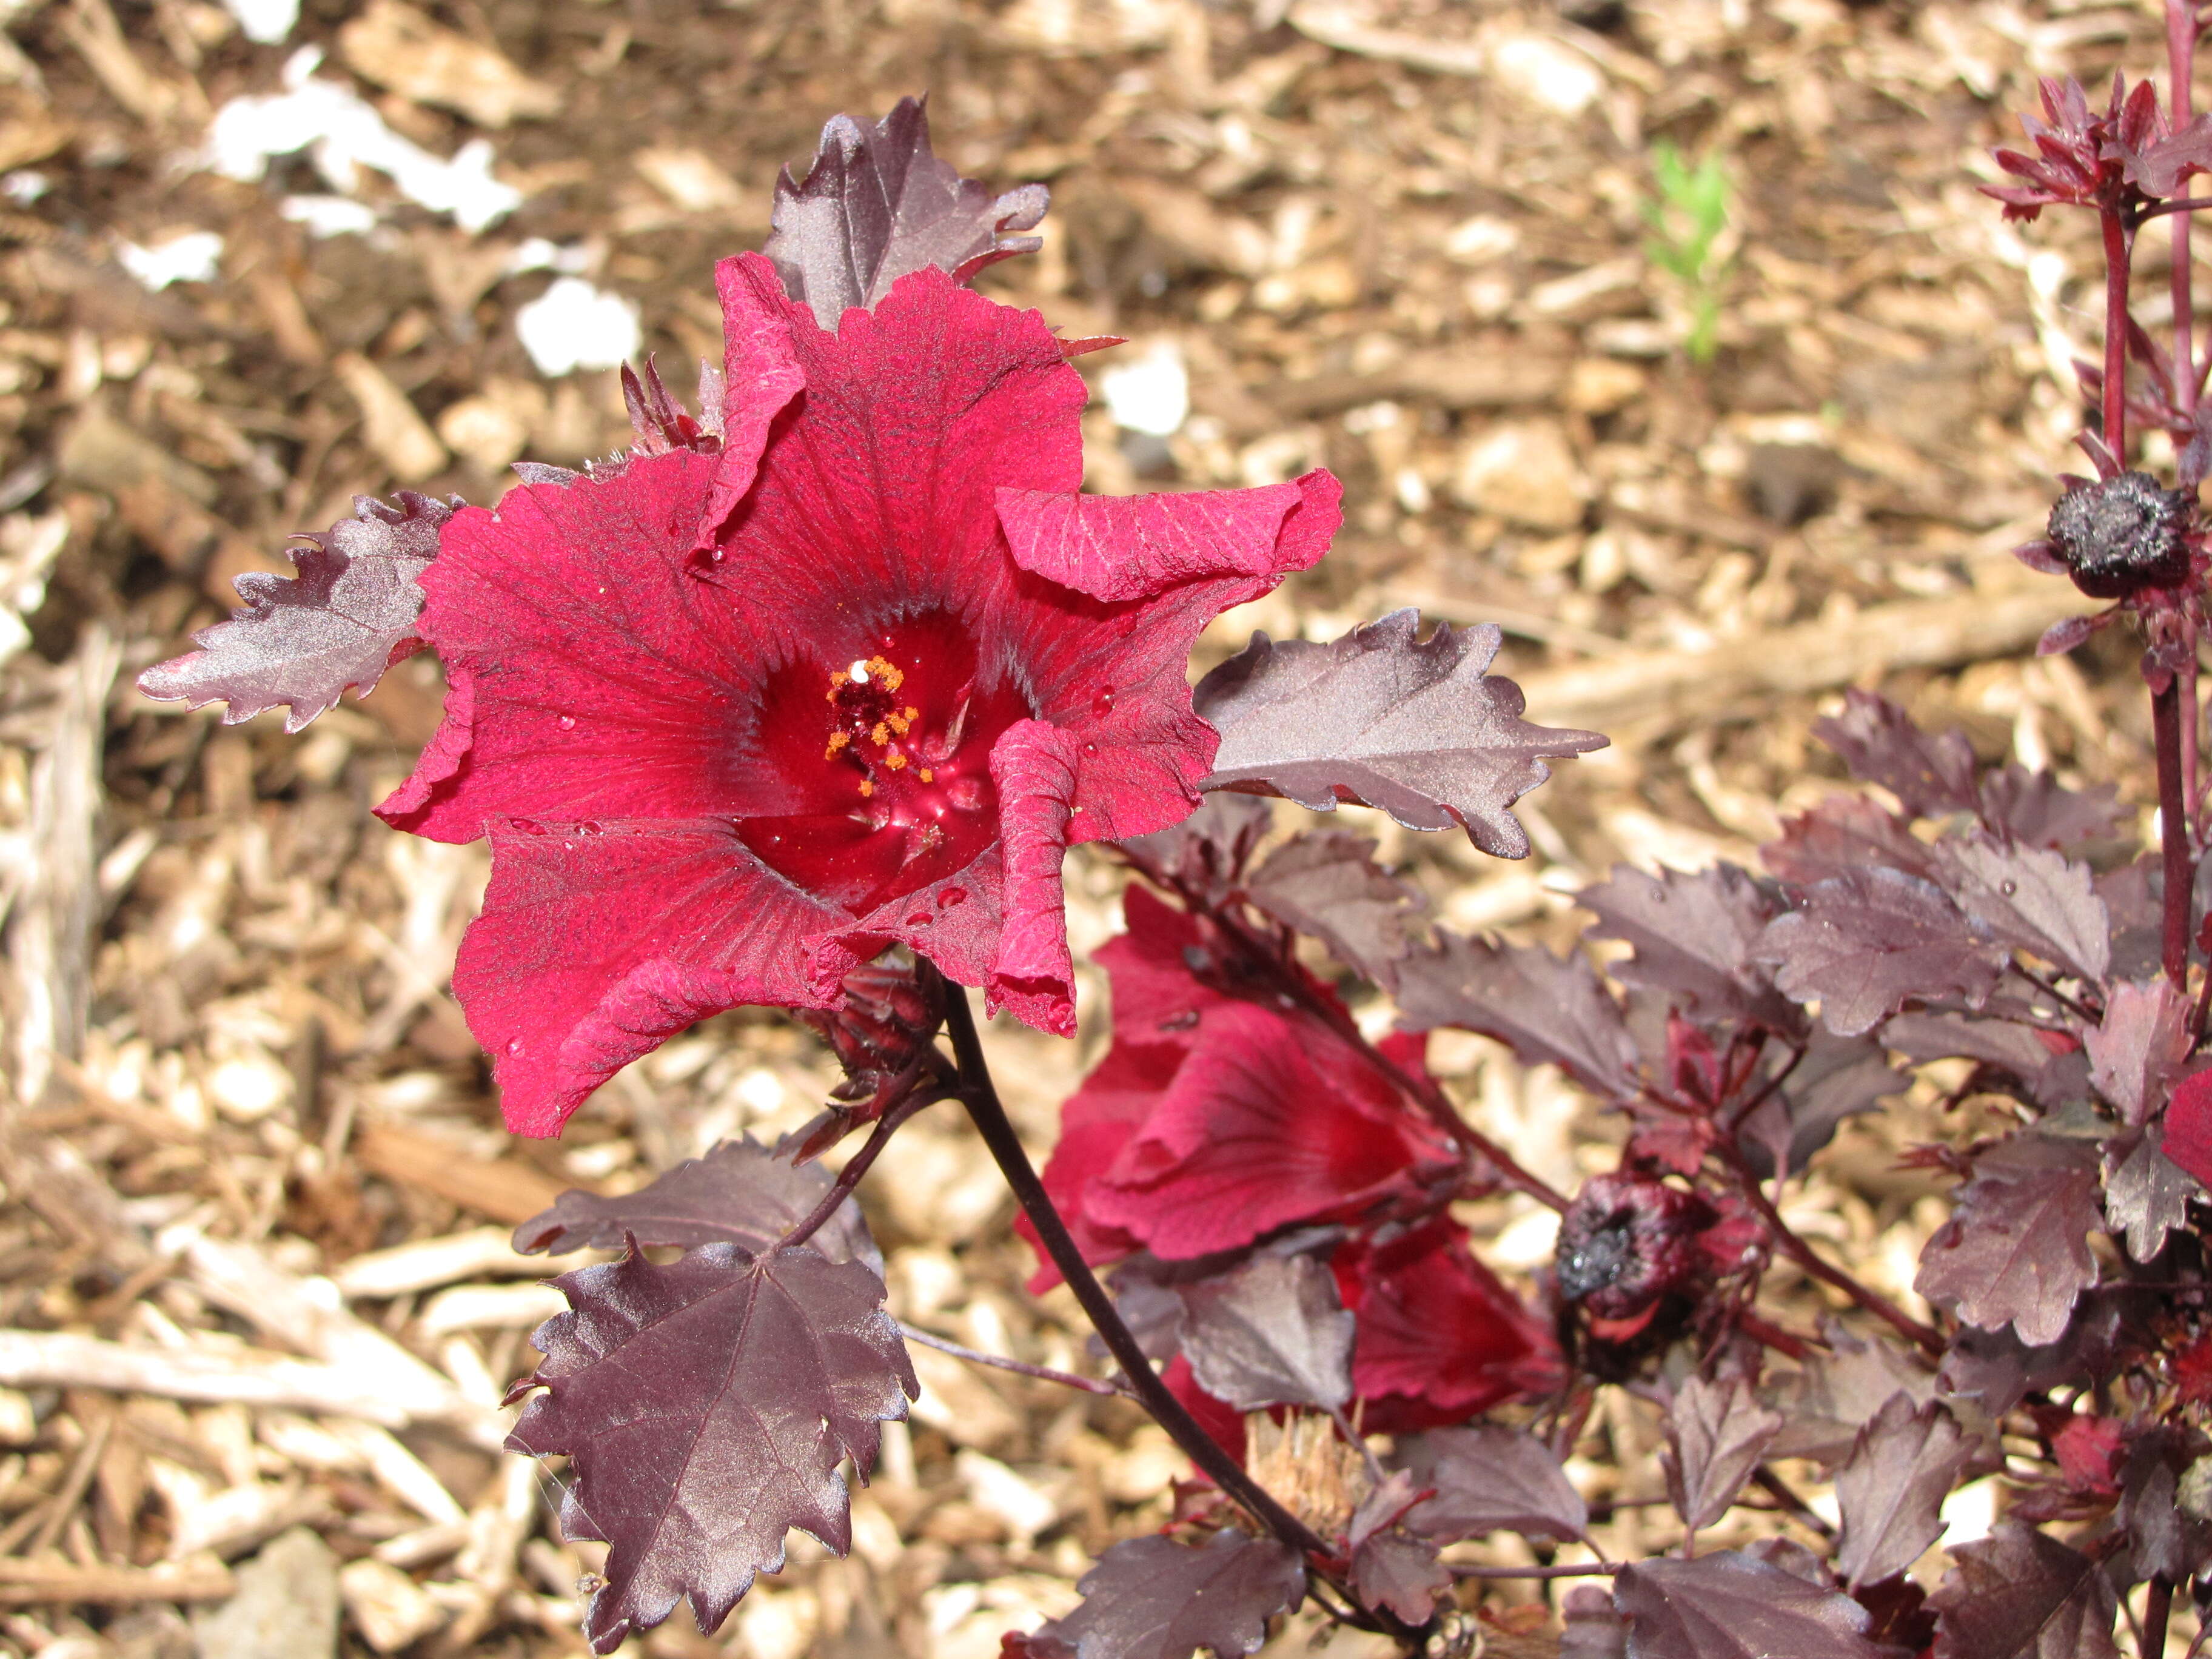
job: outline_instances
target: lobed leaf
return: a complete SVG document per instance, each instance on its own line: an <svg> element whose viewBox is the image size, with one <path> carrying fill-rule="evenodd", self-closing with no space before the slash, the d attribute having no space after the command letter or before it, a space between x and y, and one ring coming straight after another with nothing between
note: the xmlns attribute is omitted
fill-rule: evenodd
<svg viewBox="0 0 2212 1659"><path fill-rule="evenodd" d="M1844 714L1816 721L1813 732L1842 757L1855 777L1888 789L1910 814L1923 817L1976 811L1980 805L1972 744L1956 727L1936 736L1922 732L1899 705L1876 694L1854 688L1847 691Z"/></svg>
<svg viewBox="0 0 2212 1659"><path fill-rule="evenodd" d="M1796 1011L1753 956L1765 927L1784 908L1779 897L1741 869L1724 863L1692 873L1668 869L1654 875L1619 865L1607 881L1581 890L1577 901L1600 918L1589 936L1624 940L1633 946L1633 956L1611 970L1624 983L1645 985L1708 1018L1754 1018L1784 1029L1796 1023Z"/></svg>
<svg viewBox="0 0 2212 1659"><path fill-rule="evenodd" d="M1434 1489L1434 1494L1408 1513L1407 1526L1441 1543L1480 1537L1506 1528L1529 1537L1571 1541L1584 1535L1589 1521L1587 1506L1548 1446L1527 1431L1485 1425L1443 1428L1401 1438L1390 1461L1412 1474L1417 1486Z"/></svg>
<svg viewBox="0 0 2212 1659"><path fill-rule="evenodd" d="M1272 812L1266 801L1233 793L1218 793L1206 795L1181 824L1130 840L1121 845L1168 879L1176 880L1217 904L1242 880L1254 852L1271 828Z"/></svg>
<svg viewBox="0 0 2212 1659"><path fill-rule="evenodd" d="M1559 958L1540 945L1516 946L1439 930L1427 946L1416 947L1401 968L1397 999L1404 1028L1419 1032L1449 1025L1478 1032L1507 1043L1524 1064L1558 1064L1594 1092L1612 1099L1636 1093L1636 1044L1620 1009L1588 959L1577 954Z"/></svg>
<svg viewBox="0 0 2212 1659"><path fill-rule="evenodd" d="M1784 820L1783 836L1760 849L1764 864L1778 878L1801 887L1809 887L1871 865L1926 878L1934 871L1934 849L1912 836L1908 822L1866 797L1838 793L1829 797L1809 811Z"/></svg>
<svg viewBox="0 0 2212 1659"><path fill-rule="evenodd" d="M2110 963L2111 922L2104 903L2095 894L2091 869L2052 850L2005 846L1979 830L1966 837L1946 840L1937 845L1937 878L1968 915L1988 926L1998 939L2051 963L2065 971L2093 981L2101 981Z"/></svg>
<svg viewBox="0 0 2212 1659"><path fill-rule="evenodd" d="M2202 1190L2191 1176L2164 1155L2162 1126L2153 1121L2130 1140L2118 1137L2106 1144L2104 1203L2106 1219L2113 1231L2124 1235L2129 1255L2138 1262L2148 1263L2162 1251L2168 1233L2187 1225L2189 1200Z"/></svg>
<svg viewBox="0 0 2212 1659"><path fill-rule="evenodd" d="M1667 1425L1668 1449L1662 1455L1670 1500L1692 1533L1708 1528L1726 1513L1784 1422L1781 1413L1762 1405L1748 1384L1738 1377L1716 1382L1692 1376L1678 1389L1669 1408Z"/></svg>
<svg viewBox="0 0 2212 1659"><path fill-rule="evenodd" d="M621 1249L628 1237L646 1247L730 1243L751 1255L767 1250L817 1206L833 1185L833 1175L817 1163L797 1166L748 1137L720 1142L703 1157L678 1164L637 1191L613 1197L574 1189L562 1193L550 1208L518 1226L513 1245L520 1253L562 1255L582 1249ZM848 1197L807 1243L831 1261L859 1261L880 1272L881 1258L856 1204Z"/></svg>
<svg viewBox="0 0 2212 1659"><path fill-rule="evenodd" d="M1842 1525L1836 1565L1852 1589L1891 1577L1910 1567L1944 1531L1940 1507L1974 1450L1956 1420L1939 1401L1917 1403L1910 1394L1900 1390L1858 1432L1851 1452L1835 1480Z"/></svg>
<svg viewBox="0 0 2212 1659"><path fill-rule="evenodd" d="M899 277L933 264L963 282L983 266L1042 246L1038 237L1007 234L1033 229L1048 210L1048 191L1034 183L993 198L981 183L966 179L932 153L925 100L908 97L871 128L840 113L828 121L803 182L784 169L775 189L771 234L763 247L792 299L808 303L823 329L835 331L848 308L873 308Z"/></svg>
<svg viewBox="0 0 2212 1659"><path fill-rule="evenodd" d="M1857 1337L1839 1323L1829 1322L1821 1333L1829 1351L1810 1352L1793 1389L1778 1398L1787 1420L1767 1453L1776 1458L1802 1457L1840 1465L1851 1455L1865 1425L1892 1400L1901 1397L1915 1407L1935 1398L1937 1381L1906 1350L1881 1336Z"/></svg>
<svg viewBox="0 0 2212 1659"><path fill-rule="evenodd" d="M1437 1545L1426 1537L1416 1535L1398 1524L1419 1493L1414 1482L1401 1469L1377 1484L1352 1515L1347 1535L1352 1585L1360 1600L1370 1607L1386 1607L1406 1623L1417 1627L1425 1624L1452 1583L1452 1573L1441 1564Z"/></svg>
<svg viewBox="0 0 2212 1659"><path fill-rule="evenodd" d="M2089 1057L2091 1081L2128 1124L2141 1125L2166 1105L2170 1085L2188 1059L2194 1044L2191 1004L2164 975L2143 981L2122 981L2110 987L2100 1025L2083 1032L2082 1042Z"/></svg>
<svg viewBox="0 0 2212 1659"><path fill-rule="evenodd" d="M1958 996L1977 1008L1986 1000L2009 960L2006 951L1931 883L1886 868L1862 868L1820 883L1808 891L1802 908L1778 917L1763 933L1759 955L1777 964L1776 983L1800 1001L1820 1001L1822 1024L1838 1036L1858 1036L1910 1000Z"/></svg>
<svg viewBox="0 0 2212 1659"><path fill-rule="evenodd" d="M1373 861L1375 841L1340 830L1299 835L1273 851L1245 882L1248 896L1258 908L1286 926L1321 939L1336 958L1388 989L1396 984L1397 965L1409 951L1408 920L1426 904L1421 892L1382 871Z"/></svg>
<svg viewBox="0 0 2212 1659"><path fill-rule="evenodd" d="M2021 846L2066 848L2114 834L2127 813L2112 784L2102 784L2083 792L2063 787L2049 771L2031 772L2015 763L1984 775L1979 785L1979 811L1983 823L1994 833Z"/></svg>
<svg viewBox="0 0 2212 1659"><path fill-rule="evenodd" d="M1854 1600L1748 1554L1726 1551L1686 1560L1658 1559L1629 1565L1614 1578L1614 1608L1629 1620L1626 1659L1881 1659L1888 1652L1869 1639L1869 1613Z"/></svg>
<svg viewBox="0 0 2212 1659"><path fill-rule="evenodd" d="M1242 1659L1262 1644L1268 1620L1295 1607L1305 1594L1305 1569L1293 1551L1271 1538L1254 1538L1230 1528L1214 1534L1203 1547L1191 1547L1158 1535L1127 1540L1109 1547L1077 1586L1085 1599L1074 1611L1022 1639L1015 1650L1036 1659L1188 1659L1203 1646L1219 1659Z"/></svg>
<svg viewBox="0 0 2212 1659"><path fill-rule="evenodd" d="M1952 1218L1930 1238L1923 1253L1914 1288L1972 1325L1991 1331L2011 1325L2030 1346L2055 1341L2064 1333L2074 1303L2098 1274L2085 1237L2102 1226L2097 1158L2093 1146L2021 1132L1980 1157L1973 1177L1960 1192Z"/></svg>
<svg viewBox="0 0 2212 1659"><path fill-rule="evenodd" d="M1929 1601L1938 1617L1936 1659L2118 1659L2112 1635L2118 1601L2102 1570L2090 1559L2040 1532L2013 1521L2000 1521L1989 1538L1951 1548L1954 1567Z"/></svg>
<svg viewBox="0 0 2212 1659"><path fill-rule="evenodd" d="M1762 1174L1786 1174L1803 1169L1813 1155L1827 1144L1844 1119L1866 1110L1909 1086L1911 1079L1889 1064L1883 1044L1868 1036L1841 1038L1817 1026L1808 1036L1802 1056L1791 1066L1787 1052L1777 1050L1761 1068L1765 1076L1780 1078L1771 1096L1742 1121L1736 1133Z"/></svg>
<svg viewBox="0 0 2212 1659"><path fill-rule="evenodd" d="M1599 734L1538 727L1521 719L1525 699L1512 681L1485 675L1503 639L1491 624L1458 631L1441 623L1426 641L1417 640L1419 613L1407 608L1326 644L1255 635L1244 651L1211 671L1194 690L1194 709L1221 734L1213 771L1199 787L1283 796L1312 810L1330 811L1341 800L1382 808L1407 828L1433 831L1460 823L1478 848L1498 856L1521 858L1530 849L1525 831L1508 808L1550 775L1542 757L1580 754L1606 744Z"/></svg>
<svg viewBox="0 0 2212 1659"><path fill-rule="evenodd" d="M881 1421L903 1419L920 1388L896 1325L884 1310L884 1281L860 1261L834 1262L805 1247L754 1255L730 1244L708 1244L663 1267L634 1249L625 1261L571 1273L554 1280L572 1304L533 1334L544 1360L509 1396L535 1390L507 1442L509 1450L572 1460L561 1516L567 1534L609 1543L605 1582L586 1612L585 1637L600 1654L663 1620L687 1596L703 1632L716 1629L761 1571L781 1567L787 1529L799 1528L841 1555L850 1547L849 1498L836 1466L848 1456L864 1480L878 1455Z"/></svg>
<svg viewBox="0 0 2212 1659"><path fill-rule="evenodd" d="M1281 1405L1341 1408L1351 1400L1354 1318L1341 1307L1334 1276L1312 1257L1261 1255L1225 1274L1177 1287L1185 1311L1182 1348L1201 1389L1244 1413Z"/></svg>
<svg viewBox="0 0 2212 1659"><path fill-rule="evenodd" d="M445 503L404 490L396 507L362 495L356 498L355 514L289 550L298 576L248 571L234 582L245 607L194 635L199 649L147 669L139 676L138 689L153 700L185 702L194 709L219 700L228 703L223 723L235 724L283 704L289 707L285 730L295 732L334 705L349 687L365 696L389 667L422 646L416 627L425 599L416 579L437 558L440 532L461 502Z"/></svg>

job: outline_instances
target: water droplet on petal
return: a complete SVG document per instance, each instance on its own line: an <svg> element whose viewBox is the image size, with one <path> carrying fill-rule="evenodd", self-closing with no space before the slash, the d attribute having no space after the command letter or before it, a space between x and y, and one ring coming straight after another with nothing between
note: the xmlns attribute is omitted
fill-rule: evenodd
<svg viewBox="0 0 2212 1659"><path fill-rule="evenodd" d="M965 890L957 887L948 887L940 890L937 901L940 909L949 909L964 902L969 896Z"/></svg>
<svg viewBox="0 0 2212 1659"><path fill-rule="evenodd" d="M910 927L918 928L929 925L934 919L927 911L917 911L906 918L906 925Z"/></svg>
<svg viewBox="0 0 2212 1659"><path fill-rule="evenodd" d="M709 561L714 563L720 563L725 561L726 554L725 550L717 547L711 550L708 554Z"/></svg>
<svg viewBox="0 0 2212 1659"><path fill-rule="evenodd" d="M506 1053L511 1056L519 1056L523 1053L524 1048L523 1041L520 1037L510 1039L505 1046Z"/></svg>
<svg viewBox="0 0 2212 1659"><path fill-rule="evenodd" d="M604 826L599 821L584 821L577 826L579 832L586 836L595 836L603 832Z"/></svg>
<svg viewBox="0 0 2212 1659"><path fill-rule="evenodd" d="M1085 742L1082 747L1082 752L1087 756L1095 756L1099 752L1097 744L1091 742Z"/></svg>
<svg viewBox="0 0 2212 1659"><path fill-rule="evenodd" d="M563 714L558 717L556 723L561 730L568 731L574 729L576 722L573 715Z"/></svg>
<svg viewBox="0 0 2212 1659"><path fill-rule="evenodd" d="M1115 695L1114 688L1108 686L1101 689L1092 699L1091 708L1094 717L1104 719L1114 709Z"/></svg>
<svg viewBox="0 0 2212 1659"><path fill-rule="evenodd" d="M2017 884L2014 879L2007 878L1999 883L2000 891L2004 896L2010 897L2017 893Z"/></svg>
<svg viewBox="0 0 2212 1659"><path fill-rule="evenodd" d="M576 842L571 841L564 841L562 844L564 850L572 851L575 850Z"/></svg>

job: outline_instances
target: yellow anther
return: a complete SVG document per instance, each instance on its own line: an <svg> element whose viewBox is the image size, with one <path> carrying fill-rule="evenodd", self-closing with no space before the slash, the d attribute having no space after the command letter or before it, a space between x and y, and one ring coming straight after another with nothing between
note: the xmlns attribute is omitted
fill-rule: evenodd
<svg viewBox="0 0 2212 1659"><path fill-rule="evenodd" d="M903 718L909 722L915 721L920 718L920 712L918 708L909 705L903 709Z"/></svg>
<svg viewBox="0 0 2212 1659"><path fill-rule="evenodd" d="M911 722L906 716L895 713L886 716L885 723L893 732L900 736L905 736L910 729Z"/></svg>
<svg viewBox="0 0 2212 1659"><path fill-rule="evenodd" d="M873 780L865 778L860 782L859 792L864 799L872 797L874 792Z"/></svg>
<svg viewBox="0 0 2212 1659"><path fill-rule="evenodd" d="M849 677L844 671L833 671L830 676L830 687L829 696L834 699L836 693L849 683Z"/></svg>
<svg viewBox="0 0 2212 1659"><path fill-rule="evenodd" d="M929 783L933 782L933 769L926 767L918 769L918 777L923 783Z"/></svg>
<svg viewBox="0 0 2212 1659"><path fill-rule="evenodd" d="M887 767L894 770L904 768L908 763L905 756L894 750L886 756L885 763Z"/></svg>
<svg viewBox="0 0 2212 1659"><path fill-rule="evenodd" d="M833 759L850 741L848 733L841 731L832 732L829 739L824 756L825 760Z"/></svg>
<svg viewBox="0 0 2212 1659"><path fill-rule="evenodd" d="M890 736L886 722L879 721L872 730L869 735L870 740L879 746L887 744Z"/></svg>
<svg viewBox="0 0 2212 1659"><path fill-rule="evenodd" d="M879 654L870 659L866 665L872 677L880 679L890 691L896 693L903 684L903 672Z"/></svg>

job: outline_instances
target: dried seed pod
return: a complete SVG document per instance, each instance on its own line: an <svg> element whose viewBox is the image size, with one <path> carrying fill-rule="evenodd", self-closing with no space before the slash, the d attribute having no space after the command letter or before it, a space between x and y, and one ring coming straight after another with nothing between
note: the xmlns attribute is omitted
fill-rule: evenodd
<svg viewBox="0 0 2212 1659"><path fill-rule="evenodd" d="M2130 471L2108 479L2071 486L2052 507L2046 527L2050 544L2079 588L2094 598L2122 599L2148 587L2171 587L2186 580L2192 564L2186 537L2194 503L2185 492L2164 489L2148 474Z"/></svg>
<svg viewBox="0 0 2212 1659"><path fill-rule="evenodd" d="M1687 1288L1702 1263L1697 1236L1717 1219L1710 1206L1697 1196L1648 1176L1618 1173L1594 1177L1585 1183L1563 1220L1557 1251L1558 1281L1562 1294L1600 1319L1632 1318L1668 1294Z"/></svg>

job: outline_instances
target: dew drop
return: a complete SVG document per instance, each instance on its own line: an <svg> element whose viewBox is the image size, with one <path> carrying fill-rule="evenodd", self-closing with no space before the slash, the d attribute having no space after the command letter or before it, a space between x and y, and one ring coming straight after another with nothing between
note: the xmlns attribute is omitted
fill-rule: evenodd
<svg viewBox="0 0 2212 1659"><path fill-rule="evenodd" d="M565 731L573 730L576 724L574 715L564 714L558 717L556 723L561 730Z"/></svg>
<svg viewBox="0 0 2212 1659"><path fill-rule="evenodd" d="M585 821L579 823L577 827L580 833L586 836L595 836L603 832L604 826L598 821Z"/></svg>
<svg viewBox="0 0 2212 1659"><path fill-rule="evenodd" d="M520 818L511 820L513 828L520 833L532 836L542 836L544 832L543 825L536 821Z"/></svg>
<svg viewBox="0 0 2212 1659"><path fill-rule="evenodd" d="M2014 880L2008 878L2002 881L1999 884L2001 895L2009 898L2017 893L2017 884Z"/></svg>
<svg viewBox="0 0 2212 1659"><path fill-rule="evenodd" d="M934 919L927 911L917 911L906 918L906 925L910 927L917 928L929 925Z"/></svg>
<svg viewBox="0 0 2212 1659"><path fill-rule="evenodd" d="M1097 744L1091 742L1085 742L1082 747L1082 752L1087 756L1095 756L1099 752Z"/></svg>
<svg viewBox="0 0 2212 1659"><path fill-rule="evenodd" d="M1113 687L1108 686L1101 689L1092 699L1091 708L1094 717L1104 719L1114 709L1115 694Z"/></svg>
<svg viewBox="0 0 2212 1659"><path fill-rule="evenodd" d="M709 562L719 564L726 560L726 554L725 550L717 547L711 550L708 554Z"/></svg>
<svg viewBox="0 0 2212 1659"><path fill-rule="evenodd" d="M510 1039L505 1046L507 1054L511 1056L520 1056L524 1051L524 1042L519 1037Z"/></svg>
<svg viewBox="0 0 2212 1659"><path fill-rule="evenodd" d="M947 887L939 893L937 902L940 909L948 909L965 902L968 896L966 890L957 887Z"/></svg>
<svg viewBox="0 0 2212 1659"><path fill-rule="evenodd" d="M564 841L562 844L564 850L572 851L575 850L576 842L571 841Z"/></svg>

